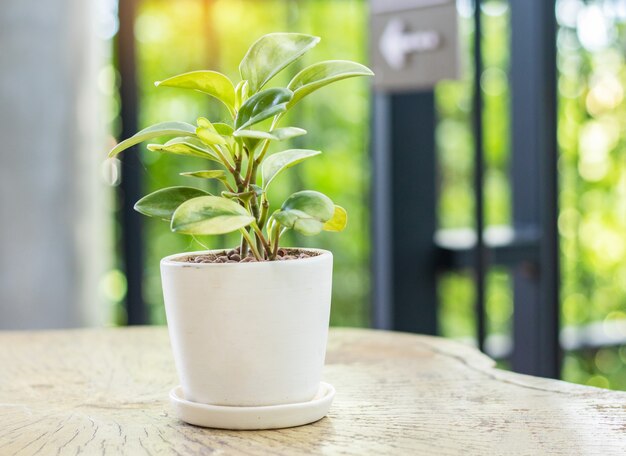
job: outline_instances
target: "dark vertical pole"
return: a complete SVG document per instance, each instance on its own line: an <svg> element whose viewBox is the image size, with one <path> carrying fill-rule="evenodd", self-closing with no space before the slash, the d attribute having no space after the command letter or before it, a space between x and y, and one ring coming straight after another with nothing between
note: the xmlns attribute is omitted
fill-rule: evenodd
<svg viewBox="0 0 626 456"><path fill-rule="evenodd" d="M512 39L511 47L512 139L513 150L512 165L514 223L516 229L537 229L540 234L540 257L538 265L527 262L514 270L514 350L512 361L514 370L529 374L557 378L560 373L559 320L559 271L557 223L558 209L557 154L556 29L554 0L511 0Z"/></svg>
<svg viewBox="0 0 626 456"><path fill-rule="evenodd" d="M142 222L139 214L133 210L133 205L141 196L141 166L137 152L137 146L125 152L121 155L122 165L122 181L120 188L122 205L121 216L123 255L124 266L127 280L127 294L126 299L127 321L129 325L143 324L147 322L146 313L142 294L143 270ZM119 2L119 30L117 38L118 67L121 77L120 89L122 129L121 137L126 138L136 133L138 124L137 117L138 96L137 92L134 23L136 8L136 0L124 0Z"/></svg>
<svg viewBox="0 0 626 456"><path fill-rule="evenodd" d="M373 94L372 138L371 152L372 172L371 207L372 247L370 254L372 273L372 323L375 328L384 329L391 329L393 325L393 305L394 297L392 281L393 277L392 264L393 256L391 252L393 242L391 238L392 224L392 209L389 202L391 198L391 161L389 157L392 143L392 139L389 131L390 123L390 98L387 94Z"/></svg>
<svg viewBox="0 0 626 456"><path fill-rule="evenodd" d="M434 236L436 222L435 203L435 144L434 139L435 119L434 96L432 90L424 92L392 95L379 93L374 95L373 136L373 182L372 186L373 246L371 255L373 272L374 327L432 334L437 332L437 307Z"/></svg>
<svg viewBox="0 0 626 456"><path fill-rule="evenodd" d="M485 299L486 291L485 278L487 270L487 254L484 242L484 160L482 115L483 109L481 82L481 76L483 71L482 50L481 4L480 0L475 0L474 11L474 76L473 99L473 120L475 159L474 176L476 240L474 266L476 290L476 314L478 347L483 350L486 335L485 320Z"/></svg>

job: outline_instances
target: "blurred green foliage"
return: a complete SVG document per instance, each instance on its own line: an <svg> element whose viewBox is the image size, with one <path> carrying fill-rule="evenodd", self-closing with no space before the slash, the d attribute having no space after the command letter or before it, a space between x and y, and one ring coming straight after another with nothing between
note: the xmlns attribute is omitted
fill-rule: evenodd
<svg viewBox="0 0 626 456"><path fill-rule="evenodd" d="M623 324L626 320L626 163L624 86L626 82L626 69L623 43L626 33L626 9L610 1L558 0L556 10L558 22L559 115L558 122L560 205L559 228L561 247L561 324L563 328L588 328L590 324L599 322L591 339L597 341L626 337ZM486 165L486 222L488 226L505 225L511 222L510 189L507 175L510 152L509 135L509 91L507 77L509 49L509 4L502 0L483 1L483 34L484 72L480 77L485 106L483 121L484 125ZM437 134L440 174L439 226L443 228L459 228L473 225L471 99L472 69L469 65L473 35L471 11L466 11L460 22L465 66L461 81L439 83L436 91L440 120ZM616 346L565 352L562 376L565 380L616 389L626 389L626 347ZM471 339L475 336L474 291L471 274L449 273L440 282L441 330L444 335ZM491 336L510 336L513 306L510 274L501 268L492 267L487 278L487 315L488 331Z"/></svg>
<svg viewBox="0 0 626 456"><path fill-rule="evenodd" d="M558 0L557 4L559 89L560 205L559 229L562 253L562 326L577 327L599 321L601 326L626 319L626 111L624 96L626 76L623 47L626 13L609 9L611 1ZM141 126L169 119L193 120L201 114L211 118L226 114L203 95L165 89L154 90L153 81L186 71L214 68L232 76L250 41L271 31L296 31L320 35L324 41L312 52L311 59L338 58L367 62L367 6L365 0L141 0L135 29L138 45ZM297 188L316 187L347 208L352 219L346 232L312 239L290 238L290 245L317 245L335 252L335 269L332 324L363 326L369 325L369 258L376 253L369 251L369 92L367 80L349 80L323 90L318 97L303 101L296 109L294 123L304 126L310 133L293 141L293 146L320 148L325 154L300 166L292 176L282 176L274 189L278 201ZM471 96L472 73L471 58L472 22L467 2L459 2L463 69L461 80L440 82L435 91L439 120L436 136L439 163L438 222L441 228L473 227ZM485 70L480 77L485 106L486 216L487 226L506 225L511 221L510 187L508 183L510 102L507 76L509 51L509 7L505 0L483 0L483 47ZM626 346L566 352L562 374L566 380L611 388L626 389ZM442 274L439 285L441 334L450 337L472 339L475 333L474 292L471 273L459 272ZM203 248L186 237L172 234L166 224L144 219L147 254L144 290L154 324L164 322L158 262L161 257L176 252ZM490 336L511 336L512 278L507 269L492 267L487 278L487 315ZM145 192L185 182L171 176L195 168L192 157L186 163L163 156L143 153ZM124 298L124 276L114 272L105 279L116 287L109 293L119 302ZM205 241L211 246L236 244L234 238ZM287 71L284 78L291 77L308 59Z"/></svg>
<svg viewBox="0 0 626 456"><path fill-rule="evenodd" d="M559 102L558 138L560 149L559 169L561 182L559 228L562 256L562 320L564 326L577 326L599 321L600 337L625 337L624 326L616 331L612 323L626 321L626 108L624 102L624 86L626 82L626 69L623 42L626 37L624 6L607 0L582 3L571 0L559 0L556 14L560 25L558 34ZM626 346L567 353L564 365L564 377L570 380L609 388L626 389Z"/></svg>

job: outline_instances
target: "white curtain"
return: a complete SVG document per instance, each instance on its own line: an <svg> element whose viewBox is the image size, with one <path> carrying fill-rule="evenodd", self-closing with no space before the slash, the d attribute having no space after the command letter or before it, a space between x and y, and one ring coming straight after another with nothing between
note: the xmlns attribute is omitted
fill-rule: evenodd
<svg viewBox="0 0 626 456"><path fill-rule="evenodd" d="M98 282L109 263L110 225L107 209L111 195L101 176L105 145L106 124L103 120L103 96L98 89L98 76L106 58L105 42L97 36L98 0L3 0L0 9L0 329L55 328L103 324L107 319L107 307L98 294Z"/></svg>

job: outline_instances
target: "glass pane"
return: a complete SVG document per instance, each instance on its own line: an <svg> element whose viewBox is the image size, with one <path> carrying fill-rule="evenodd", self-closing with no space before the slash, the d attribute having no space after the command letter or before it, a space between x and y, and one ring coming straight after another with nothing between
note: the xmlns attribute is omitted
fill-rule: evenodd
<svg viewBox="0 0 626 456"><path fill-rule="evenodd" d="M436 135L439 170L438 224L441 229L467 229L475 225L474 211L475 205L473 186L474 154L472 117L473 47L474 33L472 11L464 1L459 6L463 69L460 81L443 81L436 86L436 101L439 118ZM485 221L488 228L511 224L511 193L508 172L508 161L510 153L509 134L509 85L507 76L509 56L509 7L505 1L490 1L482 3L482 33L483 71L480 77L484 105L483 120L485 164ZM439 284L440 308L440 330L444 336L476 341L475 293L473 276L468 272L444 273ZM485 347L488 353L497 358L507 357L511 350L512 280L507 269L493 266L487 274L486 308L487 338Z"/></svg>

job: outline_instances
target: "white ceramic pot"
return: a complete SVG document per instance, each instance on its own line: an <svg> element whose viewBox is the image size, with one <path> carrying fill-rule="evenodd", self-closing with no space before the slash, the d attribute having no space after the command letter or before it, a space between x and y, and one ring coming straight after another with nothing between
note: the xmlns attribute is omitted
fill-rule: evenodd
<svg viewBox="0 0 626 456"><path fill-rule="evenodd" d="M329 251L315 250L321 254L311 258L284 261L216 264L179 262L174 259L189 255L209 252L195 252L168 256L161 261L162 281L169 332L177 369L185 398L198 403L233 406L255 406L285 404L310 401L319 390L325 355L329 321L332 279L332 255Z"/></svg>

